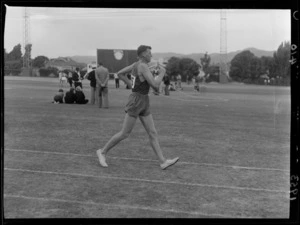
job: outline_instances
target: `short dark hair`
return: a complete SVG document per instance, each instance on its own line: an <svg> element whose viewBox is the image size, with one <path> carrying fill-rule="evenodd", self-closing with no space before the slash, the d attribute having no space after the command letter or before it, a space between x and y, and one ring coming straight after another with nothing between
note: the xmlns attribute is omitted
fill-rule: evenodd
<svg viewBox="0 0 300 225"><path fill-rule="evenodd" d="M103 63L101 62L98 63L99 66L103 66Z"/></svg>
<svg viewBox="0 0 300 225"><path fill-rule="evenodd" d="M59 89L58 93L59 92L64 92L63 89Z"/></svg>
<svg viewBox="0 0 300 225"><path fill-rule="evenodd" d="M141 45L140 45L137 50L137 54L139 57L141 53L142 53L148 49L152 50L150 49L152 49L151 46Z"/></svg>

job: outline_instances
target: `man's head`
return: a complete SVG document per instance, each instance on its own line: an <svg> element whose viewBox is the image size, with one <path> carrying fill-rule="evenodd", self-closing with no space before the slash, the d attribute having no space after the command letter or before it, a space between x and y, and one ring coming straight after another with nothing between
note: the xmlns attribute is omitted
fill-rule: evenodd
<svg viewBox="0 0 300 225"><path fill-rule="evenodd" d="M99 61L98 66L103 66L103 64L104 63L100 62Z"/></svg>
<svg viewBox="0 0 300 225"><path fill-rule="evenodd" d="M148 64L151 60L152 54L151 55L151 50L152 48L150 46L142 45L140 46L139 46L137 50L137 54L140 59L144 59Z"/></svg>

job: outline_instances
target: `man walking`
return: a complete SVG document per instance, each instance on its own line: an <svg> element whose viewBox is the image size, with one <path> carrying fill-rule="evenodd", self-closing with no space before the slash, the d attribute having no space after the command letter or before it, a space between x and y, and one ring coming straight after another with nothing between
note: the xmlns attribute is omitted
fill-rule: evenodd
<svg viewBox="0 0 300 225"><path fill-rule="evenodd" d="M96 151L101 166L106 167L108 166L106 162L106 155L110 149L129 136L136 122L137 118L139 118L145 129L148 134L151 146L159 160L161 169L165 169L174 164L179 160L179 157L171 159L166 159L163 154L158 141L158 136L150 110L149 95L150 85L157 92L166 71L161 65L159 69L159 74L154 80L154 78L148 66L152 56L150 46L141 45L137 50L137 54L139 58L139 61L125 68L118 72L118 75L132 90L125 108L125 112L126 112L122 130L116 134L107 142L103 148ZM127 77L126 74L131 72L131 73L134 78L132 83Z"/></svg>
<svg viewBox="0 0 300 225"><path fill-rule="evenodd" d="M95 71L96 85L96 93L98 101L99 108L104 107L102 108L107 108L109 107L108 98L108 87L109 73L107 68L103 67L103 64L99 62L98 66Z"/></svg>

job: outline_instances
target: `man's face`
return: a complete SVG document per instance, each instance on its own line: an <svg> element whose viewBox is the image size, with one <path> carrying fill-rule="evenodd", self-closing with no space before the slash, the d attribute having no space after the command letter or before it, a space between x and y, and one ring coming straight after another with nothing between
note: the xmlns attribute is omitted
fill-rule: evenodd
<svg viewBox="0 0 300 225"><path fill-rule="evenodd" d="M148 64L151 60L152 54L151 55L151 50L149 49L147 49L143 54L144 57Z"/></svg>

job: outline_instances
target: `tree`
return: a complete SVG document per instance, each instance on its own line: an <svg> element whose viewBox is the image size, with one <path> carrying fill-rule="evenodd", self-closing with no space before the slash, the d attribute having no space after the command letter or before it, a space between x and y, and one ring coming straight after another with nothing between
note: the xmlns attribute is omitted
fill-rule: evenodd
<svg viewBox="0 0 300 225"><path fill-rule="evenodd" d="M5 60L5 74L19 75L21 73L22 65L22 58L21 45L19 44L15 46L14 46L13 50L7 54L5 49L4 53L5 52L4 56Z"/></svg>
<svg viewBox="0 0 300 225"><path fill-rule="evenodd" d="M206 77L209 73L208 71L209 69L211 59L209 55L206 53L208 52L206 52L203 57L204 58L200 58L201 66L202 64L202 69L205 74Z"/></svg>
<svg viewBox="0 0 300 225"><path fill-rule="evenodd" d="M44 67L46 62L50 60L45 56L36 56L38 57L34 58L32 65L34 67L40 68Z"/></svg>
<svg viewBox="0 0 300 225"><path fill-rule="evenodd" d="M47 77L52 74L56 77L58 77L58 69L55 67L49 67L47 68L43 68L39 69L40 76L43 77Z"/></svg>
<svg viewBox="0 0 300 225"><path fill-rule="evenodd" d="M180 58L175 57L171 57L168 61L166 68L167 73L170 77L174 77L175 76L180 72L179 65Z"/></svg>
<svg viewBox="0 0 300 225"><path fill-rule="evenodd" d="M256 57L255 57L251 59L250 66L250 79L251 83L255 83L257 79L258 80L259 79L261 74L262 74L261 62L260 58Z"/></svg>
<svg viewBox="0 0 300 225"><path fill-rule="evenodd" d="M189 79L194 76L197 76L199 72L200 65L197 62L190 58L182 58L181 60L180 58L179 65L180 73L182 76L182 80L185 81L188 79Z"/></svg>
<svg viewBox="0 0 300 225"><path fill-rule="evenodd" d="M251 63L256 63L256 60L254 60L255 57L253 53L248 50L247 50L238 54L232 59L231 63L230 72L229 74L232 79L239 82L252 80L252 77L254 76L253 72L251 75ZM253 70L253 65L252 68Z"/></svg>
<svg viewBox="0 0 300 225"><path fill-rule="evenodd" d="M17 44L19 45L14 46L13 50L9 53L8 52L7 59L7 60L11 61L16 60L20 60L22 59L21 44Z"/></svg>
<svg viewBox="0 0 300 225"><path fill-rule="evenodd" d="M282 43L281 43L276 52L275 51L273 55L274 61L274 76L279 78L280 79L281 78L286 81L289 81L290 77L290 64L289 59L290 61L290 52L291 46L289 42L284 42Z"/></svg>
<svg viewBox="0 0 300 225"><path fill-rule="evenodd" d="M261 72L264 74L269 74L269 77L272 76L273 69L274 65L274 61L273 57L262 56L260 59L261 63Z"/></svg>
<svg viewBox="0 0 300 225"><path fill-rule="evenodd" d="M215 64L211 65L210 65L207 70L207 74L208 74L206 77L205 82L209 83L210 82L219 82L219 77L220 69L219 65L213 65Z"/></svg>

